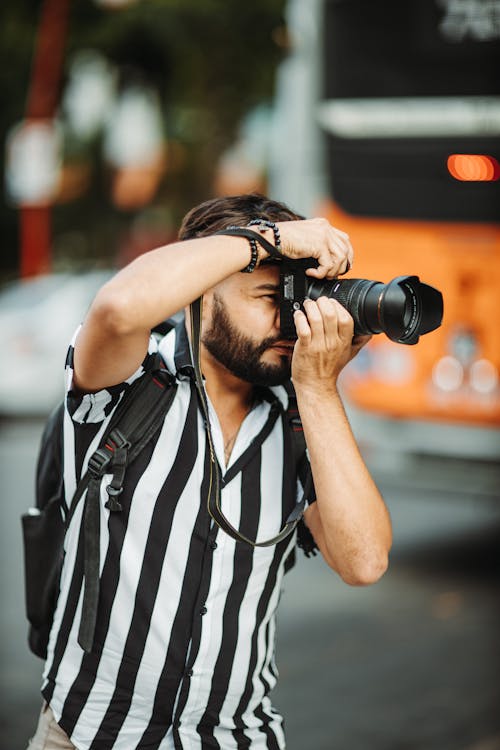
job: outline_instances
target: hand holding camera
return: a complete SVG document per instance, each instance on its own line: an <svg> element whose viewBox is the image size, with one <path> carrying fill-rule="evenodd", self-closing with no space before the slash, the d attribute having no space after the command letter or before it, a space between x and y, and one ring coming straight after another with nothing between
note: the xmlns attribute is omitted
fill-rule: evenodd
<svg viewBox="0 0 500 750"><path fill-rule="evenodd" d="M281 239L281 246L280 250L283 256L293 261L312 259L316 261L316 265L310 265L306 270L306 275L316 279L332 279L347 272L353 266L354 254L348 235L344 232L334 227L325 218L315 218L306 220L281 222L277 223Z"/></svg>
<svg viewBox="0 0 500 750"><path fill-rule="evenodd" d="M296 387L309 389L326 393L335 389L338 376L345 366L370 339L370 335L353 335L354 323L352 317L344 307L334 299L321 296L316 301L309 299L304 300L303 309L295 311L294 316L297 338L292 361L292 379Z"/></svg>

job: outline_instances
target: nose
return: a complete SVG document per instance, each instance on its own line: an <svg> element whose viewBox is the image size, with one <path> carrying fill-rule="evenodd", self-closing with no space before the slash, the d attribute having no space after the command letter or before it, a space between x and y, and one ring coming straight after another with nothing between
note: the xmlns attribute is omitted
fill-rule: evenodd
<svg viewBox="0 0 500 750"><path fill-rule="evenodd" d="M276 307L274 321L274 326L275 330L279 333L281 329L280 324L280 307L278 302L276 305Z"/></svg>

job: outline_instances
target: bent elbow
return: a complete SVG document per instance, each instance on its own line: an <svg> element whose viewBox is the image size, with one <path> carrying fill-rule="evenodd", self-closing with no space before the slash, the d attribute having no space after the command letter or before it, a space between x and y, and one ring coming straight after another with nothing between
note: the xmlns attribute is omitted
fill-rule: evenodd
<svg viewBox="0 0 500 750"><path fill-rule="evenodd" d="M108 284L104 285L98 293L89 312L98 321L100 326L110 334L114 336L121 336L126 335L132 332L134 322L130 314L130 306L124 296L117 294L115 290Z"/></svg>
<svg viewBox="0 0 500 750"><path fill-rule="evenodd" d="M339 571L344 582L351 586L360 587L372 585L378 582L387 571L389 562L387 553L379 556L375 559L367 561L363 561L345 571Z"/></svg>

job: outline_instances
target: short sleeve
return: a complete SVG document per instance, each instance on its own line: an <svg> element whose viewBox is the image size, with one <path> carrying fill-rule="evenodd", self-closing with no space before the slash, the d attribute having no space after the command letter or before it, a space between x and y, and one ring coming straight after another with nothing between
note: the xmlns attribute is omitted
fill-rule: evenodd
<svg viewBox="0 0 500 750"><path fill-rule="evenodd" d="M80 326L75 333L68 349L65 368L65 378L66 406L69 414L74 422L78 424L97 424L103 422L111 413L128 387L145 372L149 361L159 349L154 335L150 337L147 354L142 364L128 379L121 383L93 393L80 393L73 390L73 380L74 372L73 367L75 342L80 329Z"/></svg>

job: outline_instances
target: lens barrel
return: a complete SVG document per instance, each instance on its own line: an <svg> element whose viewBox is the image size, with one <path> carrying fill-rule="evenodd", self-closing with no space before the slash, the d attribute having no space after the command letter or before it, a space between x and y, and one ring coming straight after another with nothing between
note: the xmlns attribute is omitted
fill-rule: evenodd
<svg viewBox="0 0 500 750"><path fill-rule="evenodd" d="M417 344L420 335L436 329L442 323L443 309L443 299L441 293L434 288L421 282L418 276L401 276L384 285L382 282L363 279L336 279L329 281L311 280L307 277L305 296L314 300L322 296L336 299L353 317L355 334L377 334L383 332L393 341L403 344Z"/></svg>

